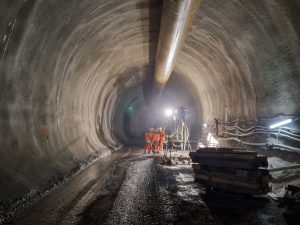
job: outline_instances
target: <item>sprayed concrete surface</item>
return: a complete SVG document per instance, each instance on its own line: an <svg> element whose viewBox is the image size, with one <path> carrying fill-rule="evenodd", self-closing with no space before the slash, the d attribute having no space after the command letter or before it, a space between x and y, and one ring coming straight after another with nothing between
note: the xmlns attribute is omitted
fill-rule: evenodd
<svg viewBox="0 0 300 225"><path fill-rule="evenodd" d="M194 182L191 165L185 164L169 166L165 164L162 155L144 155L142 150L129 150L131 151L114 153L111 158L98 160L47 195L39 201L19 214L19 217L14 219L13 224L23 225L44 224L42 225L55 224L59 225L76 224L80 225L105 224L115 225L122 224L197 224L210 225L235 224L250 225L254 224L263 225L284 225L285 223L277 206L266 197L251 197L219 192L213 193L206 193L205 188Z"/></svg>
<svg viewBox="0 0 300 225"><path fill-rule="evenodd" d="M272 117L276 115L300 114L300 44L299 40L300 0L205 0L201 6L166 87L157 111L149 107L149 93L151 89L156 52L159 35L162 0L22 0L0 0L0 7L0 209L31 193L42 190L48 182L57 180L93 157L101 156L119 148L130 140L143 138L144 129L166 122L157 120L164 107L188 106L191 110L190 115L193 133L198 132L203 123L213 123L215 117L221 121L242 120L254 120L260 117Z"/></svg>

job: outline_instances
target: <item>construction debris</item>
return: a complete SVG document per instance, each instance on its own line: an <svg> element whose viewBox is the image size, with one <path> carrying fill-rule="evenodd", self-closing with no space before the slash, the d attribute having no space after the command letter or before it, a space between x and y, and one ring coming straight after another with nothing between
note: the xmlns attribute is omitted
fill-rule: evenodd
<svg viewBox="0 0 300 225"><path fill-rule="evenodd" d="M208 147L206 148L202 148L194 152L189 152L193 163L193 168L195 176L195 180L201 182L209 188L216 188L234 192L252 194L265 194L270 191L269 182L269 174L267 158L268 157L259 155L254 151L247 151L238 149L226 148L212 148Z"/></svg>
<svg viewBox="0 0 300 225"><path fill-rule="evenodd" d="M299 187L292 185L289 185L285 186L285 192L283 197L279 198L278 199L278 207L285 208L285 210L283 213L283 215L288 224L291 225L296 224L294 225L299 224L300 216L300 187Z"/></svg>

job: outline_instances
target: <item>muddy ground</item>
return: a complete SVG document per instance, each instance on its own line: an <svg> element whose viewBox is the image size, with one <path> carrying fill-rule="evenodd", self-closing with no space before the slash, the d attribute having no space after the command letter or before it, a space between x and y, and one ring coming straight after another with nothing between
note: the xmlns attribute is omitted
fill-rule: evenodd
<svg viewBox="0 0 300 225"><path fill-rule="evenodd" d="M254 197L216 191L207 193L204 187L194 181L192 169L190 164L168 165L164 162L162 155L144 155L142 150L130 150L125 153L114 153L111 158L98 160L47 195L35 204L25 210L9 224L40 225L54 224L59 225L76 224L80 225L99 224L115 225L124 224L197 224L210 225L214 224L247 225L272 225L282 225L286 224L282 216L282 209L278 208L275 203L266 196Z"/></svg>

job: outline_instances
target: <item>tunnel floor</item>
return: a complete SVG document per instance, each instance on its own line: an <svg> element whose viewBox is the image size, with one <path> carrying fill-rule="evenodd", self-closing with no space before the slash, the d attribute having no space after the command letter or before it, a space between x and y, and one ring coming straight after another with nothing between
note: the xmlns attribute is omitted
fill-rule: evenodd
<svg viewBox="0 0 300 225"><path fill-rule="evenodd" d="M25 225L42 224L59 224L63 225L70 224L86 225L93 224L201 224L209 225L216 224L240 224L244 225L261 224L268 225L272 224L281 225L286 224L282 216L281 209L277 208L276 204L266 197L251 197L219 192L206 193L205 188L194 182L191 165L186 164L171 166L165 165L162 155L144 155L142 150L135 150L113 153L111 158L98 160L94 163L51 192L35 204L23 211L12 223Z"/></svg>

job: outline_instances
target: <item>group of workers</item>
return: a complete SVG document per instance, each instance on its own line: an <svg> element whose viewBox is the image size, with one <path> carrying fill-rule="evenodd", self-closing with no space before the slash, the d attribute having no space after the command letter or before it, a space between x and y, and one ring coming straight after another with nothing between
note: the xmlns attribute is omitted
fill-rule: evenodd
<svg viewBox="0 0 300 225"><path fill-rule="evenodd" d="M148 129L145 134L145 153L147 154L151 153L151 151L155 153L159 153L159 152L164 150L164 145L166 138L167 134L166 136L165 128L161 128L161 127L157 129L151 128Z"/></svg>

